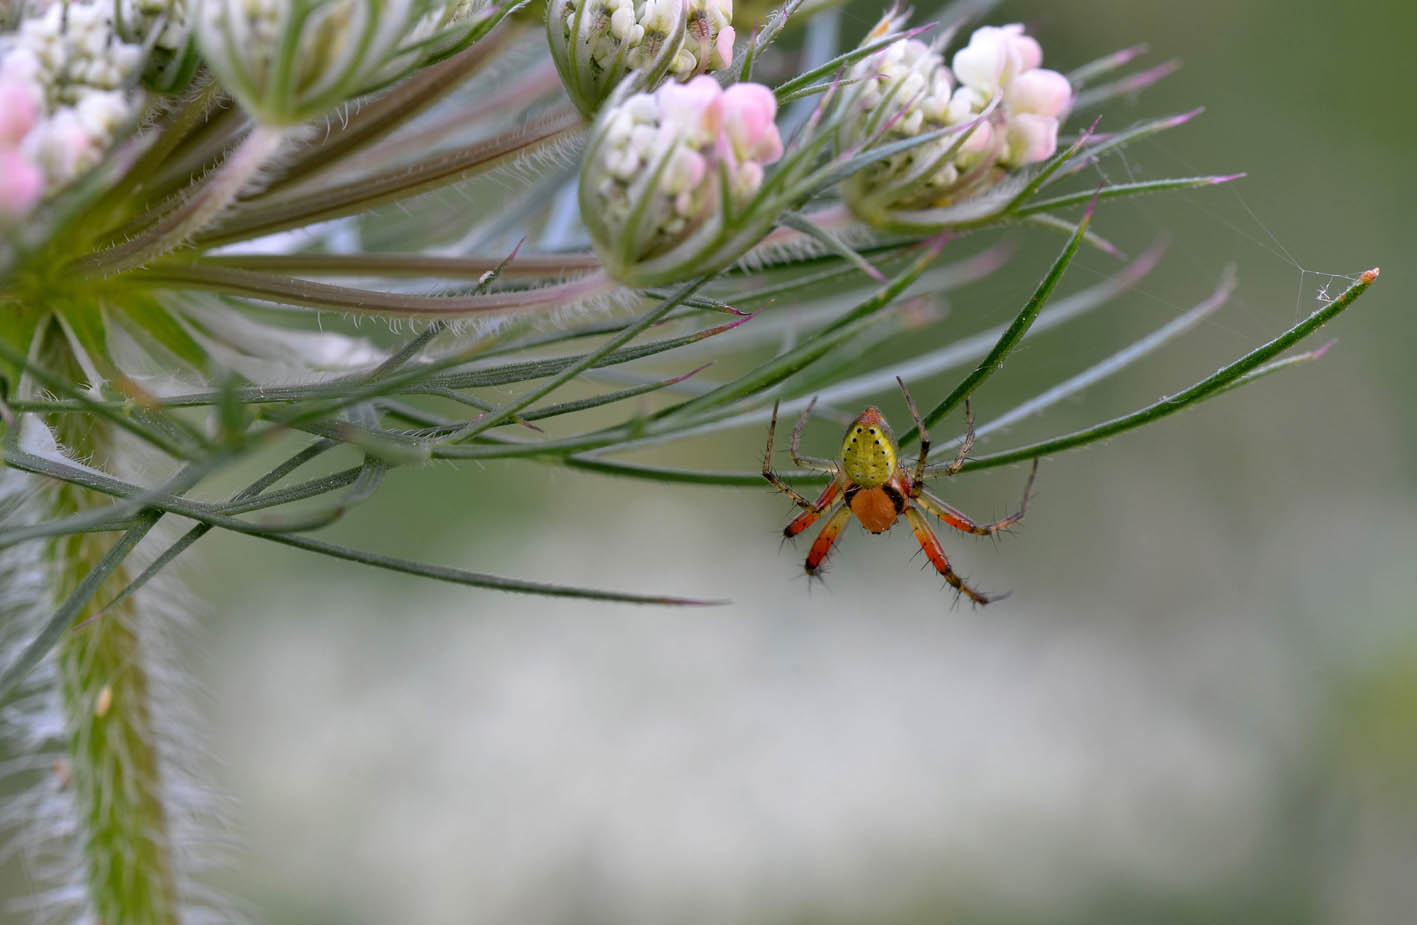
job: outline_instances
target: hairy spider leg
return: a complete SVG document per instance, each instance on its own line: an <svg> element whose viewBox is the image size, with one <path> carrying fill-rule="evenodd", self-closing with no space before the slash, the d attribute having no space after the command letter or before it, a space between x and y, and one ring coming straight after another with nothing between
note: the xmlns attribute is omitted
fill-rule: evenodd
<svg viewBox="0 0 1417 925"><path fill-rule="evenodd" d="M771 466L775 429L778 413L778 403L775 401L767 439L763 462L762 475L775 487L792 498L795 503L806 509L812 508L813 504L809 499L793 488L774 473Z"/></svg>
<svg viewBox="0 0 1417 925"><path fill-rule="evenodd" d="M765 450L762 475L775 487L789 496L804 511L784 528L784 536L794 537L812 525L831 504L844 486L839 475L830 482L816 500L812 501L790 486L772 471L771 464L776 422L779 408L775 402ZM794 459L801 428L814 402L808 408L794 433L793 445ZM836 466L826 461L822 461L825 465L825 471L836 472Z"/></svg>
<svg viewBox="0 0 1417 925"><path fill-rule="evenodd" d="M791 454L794 464L802 468L833 473L837 471L837 465L829 460L817 457L806 456L800 455L800 442L807 422L817 402L817 398L813 397L794 426L790 449Z"/></svg>
<svg viewBox="0 0 1417 925"><path fill-rule="evenodd" d="M953 571L937 537L922 514L912 506L904 511L916 538L930 562L946 581L973 601L980 604L987 604L996 599L987 596L965 584L964 580Z"/></svg>
<svg viewBox="0 0 1417 925"><path fill-rule="evenodd" d="M907 407L913 418L916 426L920 447L919 455L911 481L911 496L918 494L918 487L925 475L930 447L930 438L916 406L902 378L897 375L896 380L903 393Z"/></svg>
<svg viewBox="0 0 1417 925"><path fill-rule="evenodd" d="M812 544L805 562L805 570L810 575L815 575L842 530L852 516L851 509L844 503L832 513Z"/></svg>
<svg viewBox="0 0 1417 925"><path fill-rule="evenodd" d="M937 469L935 474L942 474L946 476L952 476L956 474L962 469L975 442L976 437L970 401L967 397L964 402L964 407L966 426L965 436L953 461L941 469Z"/></svg>
<svg viewBox="0 0 1417 925"><path fill-rule="evenodd" d="M797 536L811 526L831 504L836 498L843 486L842 480L838 477L828 484L816 501L789 523L784 529L784 536L789 538Z"/></svg>
<svg viewBox="0 0 1417 925"><path fill-rule="evenodd" d="M996 522L984 524L979 524L927 490L921 489L915 500L921 507L938 517L953 528L962 532L978 535L993 535L1020 521L1025 515L1032 492L1039 462L1035 458L1019 508L1016 512Z"/></svg>
<svg viewBox="0 0 1417 925"><path fill-rule="evenodd" d="M902 380L897 376L897 380L905 394L907 406L914 419L921 444L921 453L912 481L916 487L928 476L933 477L941 475L952 476L958 473L966 461L976 439L970 401L967 397L964 402L966 433L954 460L950 464L940 465L927 465L927 459L930 445L930 441L922 419Z"/></svg>

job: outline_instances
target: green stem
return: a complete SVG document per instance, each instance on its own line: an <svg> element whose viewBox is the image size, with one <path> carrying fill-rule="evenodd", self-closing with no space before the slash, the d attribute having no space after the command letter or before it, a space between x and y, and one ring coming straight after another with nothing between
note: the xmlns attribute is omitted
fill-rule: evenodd
<svg viewBox="0 0 1417 925"><path fill-rule="evenodd" d="M132 239L81 259L77 264L79 270L86 274L112 275L141 266L183 245L195 234L205 228L233 203L258 173L280 150L287 138L286 130L258 126L241 143L209 180L202 181L184 202Z"/></svg>
<svg viewBox="0 0 1417 925"><path fill-rule="evenodd" d="M178 921L178 898L143 644L139 598L134 597L93 621L98 602L92 599L75 613L73 628L63 634L57 648L68 767L77 818L88 903L99 922L165 923ZM102 564L114 540L98 533L59 537L49 545L48 557L54 569L53 590L61 601L81 590L87 576ZM103 423L75 416L57 418L59 441L80 458L104 459L109 453L110 431ZM55 490L52 514L70 516L109 502L97 494L66 483ZM115 589L128 581L127 568L120 563L109 575Z"/></svg>
<svg viewBox="0 0 1417 925"><path fill-rule="evenodd" d="M1378 278L1379 270L1374 268L1365 272L1338 298L1274 339L1184 390L1138 410L1087 429L1011 450L979 457L966 462L962 471L989 468L1027 461L1098 441L1147 424L1266 374L1286 367L1296 361L1315 358L1319 352L1286 361L1269 362L1277 355L1300 341L1345 310Z"/></svg>

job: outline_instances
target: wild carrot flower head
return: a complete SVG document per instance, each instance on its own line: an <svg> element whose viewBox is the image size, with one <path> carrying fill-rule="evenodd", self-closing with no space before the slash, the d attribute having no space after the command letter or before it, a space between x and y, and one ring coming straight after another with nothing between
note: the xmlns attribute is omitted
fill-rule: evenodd
<svg viewBox="0 0 1417 925"><path fill-rule="evenodd" d="M1065 77L1057 72L1041 68L1042 50L1037 41L1024 33L1021 23L999 27L982 27L974 32L968 45L953 56L953 70L961 85L951 100L951 121L957 125L978 116L994 100L1000 101L995 114L971 134L972 147L982 152L987 145L973 141L977 134L985 137L998 165L1012 168L1042 161L1054 154L1059 122L1071 105L1072 91Z"/></svg>
<svg viewBox="0 0 1417 925"><path fill-rule="evenodd" d="M696 275L722 261L723 235L732 233L732 217L724 212L746 208L763 183L764 167L780 159L784 148L775 124L776 100L772 92L759 84L736 84L724 90L712 77L698 76L685 84L667 83L653 93L637 93L606 109L593 131L581 177L582 212L598 252L614 276L631 284L644 284L678 268L691 267Z"/></svg>
<svg viewBox="0 0 1417 925"><path fill-rule="evenodd" d="M1017 24L977 29L948 69L937 47L906 37L857 62L850 71L838 143L843 149L869 149L920 137L921 142L880 160L843 183L843 197L857 216L879 228L899 228L898 216L912 214L907 223L914 229L947 223L919 217L977 197L1000 184L1012 170L1045 160L1055 152L1059 122L1071 105L1072 91L1063 75L1041 68L1042 47ZM896 29L901 19L892 13L870 34L871 41Z"/></svg>

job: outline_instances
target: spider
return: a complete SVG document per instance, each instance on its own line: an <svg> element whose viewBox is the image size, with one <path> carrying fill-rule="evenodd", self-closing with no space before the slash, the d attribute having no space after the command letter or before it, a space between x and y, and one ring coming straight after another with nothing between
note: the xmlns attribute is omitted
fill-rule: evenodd
<svg viewBox="0 0 1417 925"><path fill-rule="evenodd" d="M940 543L920 509L932 513L956 530L977 535L994 535L1021 520L1027 508L1038 466L1035 459L1018 511L994 523L980 525L929 492L923 484L928 477L954 475L962 468L975 437L969 402L965 402L966 436L953 462L945 465L927 465L930 439L904 381L896 377L920 435L920 453L912 473L901 465L898 446L882 413L870 406L847 427L838 461L801 456L799 450L802 433L817 399L811 401L794 427L791 445L792 461L801 468L831 473L834 477L814 502L808 499L772 472L771 461L778 409L775 403L763 463L762 476L804 510L784 528L785 537L796 537L836 504L804 561L807 574L816 575L842 529L853 515L869 533L885 533L903 514L932 566L959 592L978 604L987 604L1008 595L988 596L967 585L952 569Z"/></svg>

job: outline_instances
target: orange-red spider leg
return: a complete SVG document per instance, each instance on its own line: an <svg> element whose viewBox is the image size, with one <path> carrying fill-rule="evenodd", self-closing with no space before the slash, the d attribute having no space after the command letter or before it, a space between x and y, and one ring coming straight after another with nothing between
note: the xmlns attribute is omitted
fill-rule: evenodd
<svg viewBox="0 0 1417 925"><path fill-rule="evenodd" d="M843 504L830 516L812 544L805 562L805 570L810 575L816 574L838 536L852 515L849 506Z"/></svg>
<svg viewBox="0 0 1417 925"><path fill-rule="evenodd" d="M1025 515L1032 492L1038 465L1035 459L1018 511L996 522L985 524L979 524L928 491L922 489L916 500L921 507L938 517L953 528L962 532L978 535L992 535L1020 521Z"/></svg>
<svg viewBox="0 0 1417 925"><path fill-rule="evenodd" d="M907 508L904 512L911 526L915 536L930 562L949 584L978 604L989 604L991 598L968 586L952 569L939 541L923 515L914 508Z"/></svg>
<svg viewBox="0 0 1417 925"><path fill-rule="evenodd" d="M816 501L789 523L784 529L784 536L791 538L798 535L812 525L831 504L836 498L842 487L841 478L837 478L828 484Z"/></svg>

